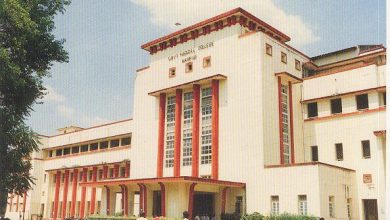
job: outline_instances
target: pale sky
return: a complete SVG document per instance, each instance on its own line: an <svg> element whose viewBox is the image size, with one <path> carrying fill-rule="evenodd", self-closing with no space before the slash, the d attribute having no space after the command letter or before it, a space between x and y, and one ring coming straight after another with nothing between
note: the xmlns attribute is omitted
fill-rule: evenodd
<svg viewBox="0 0 390 220"><path fill-rule="evenodd" d="M133 88L136 69L148 65L149 54L140 48L141 44L234 8L241 7L291 37L290 45L310 56L313 56L361 44L386 44L386 0L380 0L263 0L219 1L205 0L171 0L163 1L129 0L74 0L64 13L55 17L56 27L55 36L66 39L65 48L69 53L70 63L55 64L51 71L52 77L43 81L50 93L44 98L44 104L36 105L27 123L37 132L46 135L55 134L57 128L73 125L86 127L133 117ZM174 26L176 22L182 23L179 27Z"/></svg>

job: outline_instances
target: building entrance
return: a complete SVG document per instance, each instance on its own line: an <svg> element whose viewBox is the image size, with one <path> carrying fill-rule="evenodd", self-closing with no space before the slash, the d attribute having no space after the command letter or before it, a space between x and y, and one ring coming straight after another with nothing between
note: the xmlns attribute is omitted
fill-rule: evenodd
<svg viewBox="0 0 390 220"><path fill-rule="evenodd" d="M212 216L215 214L214 203L214 194L212 193L198 192L196 192L194 196L194 207L193 211L194 215L192 216L199 216L201 220L205 220L209 219L211 220Z"/></svg>
<svg viewBox="0 0 390 220"><path fill-rule="evenodd" d="M375 199L364 199L363 202L364 208L364 212L365 220L378 220L378 213L377 200Z"/></svg>

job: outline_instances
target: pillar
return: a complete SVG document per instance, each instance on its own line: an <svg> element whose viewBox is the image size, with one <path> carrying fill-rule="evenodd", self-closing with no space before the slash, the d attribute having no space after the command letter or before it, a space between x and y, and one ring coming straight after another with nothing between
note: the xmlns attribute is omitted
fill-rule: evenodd
<svg viewBox="0 0 390 220"><path fill-rule="evenodd" d="M199 175L199 137L200 109L200 85L194 83L193 88L193 113L192 134L192 176L194 177L198 177Z"/></svg>
<svg viewBox="0 0 390 220"><path fill-rule="evenodd" d="M291 81L288 82L289 94L289 111L290 129L290 134L291 150L290 155L291 153L291 163L294 164L295 162L295 156L294 139L294 133L293 116L293 108L292 91L292 85Z"/></svg>
<svg viewBox="0 0 390 220"><path fill-rule="evenodd" d="M86 188L84 185L82 188L81 197L80 208L79 212L80 214L80 218L84 218L85 216L84 217L85 207ZM88 168L83 168L83 173L82 182L87 182L87 178Z"/></svg>
<svg viewBox="0 0 390 220"><path fill-rule="evenodd" d="M139 208L140 212L144 212L144 204L143 200L144 202L144 197L143 192L144 194L143 186L142 184L138 184L139 188L139 195L140 193L139 200Z"/></svg>
<svg viewBox="0 0 390 220"><path fill-rule="evenodd" d="M189 198L188 207L189 219L192 220L193 218L193 207L194 191L196 183L192 183L190 186L189 191Z"/></svg>
<svg viewBox="0 0 390 220"><path fill-rule="evenodd" d="M114 178L118 178L119 176L119 164L115 164L114 167Z"/></svg>
<svg viewBox="0 0 390 220"><path fill-rule="evenodd" d="M77 191L78 175L78 169L74 169L73 171L73 175L72 190L72 201L71 205L70 216L73 217L75 216L75 211L77 195Z"/></svg>
<svg viewBox="0 0 390 220"><path fill-rule="evenodd" d="M22 209L23 213L25 213L26 207L26 202L27 194L28 193L24 192L23 197L23 211Z"/></svg>
<svg viewBox="0 0 390 220"><path fill-rule="evenodd" d="M165 194L165 185L161 182L159 182L161 193L161 215L165 217L166 215L166 206L165 201L166 203Z"/></svg>
<svg viewBox="0 0 390 220"><path fill-rule="evenodd" d="M125 185L123 185L124 191L123 197L124 203L124 215L127 216L128 216L129 212L128 199L128 187Z"/></svg>
<svg viewBox="0 0 390 220"><path fill-rule="evenodd" d="M110 196L110 192L111 194L110 189L108 186L104 186L106 194L106 207L105 212L106 210L106 215L110 215L110 198L111 200Z"/></svg>
<svg viewBox="0 0 390 220"><path fill-rule="evenodd" d="M214 179L218 179L219 163L219 81L217 80L212 80L212 169L211 178Z"/></svg>
<svg viewBox="0 0 390 220"><path fill-rule="evenodd" d="M128 178L130 177L130 161L126 161L125 168L125 177Z"/></svg>
<svg viewBox="0 0 390 220"><path fill-rule="evenodd" d="M96 187L92 187L91 195L90 206L90 213L91 215L95 214L95 210L96 196ZM96 182L97 178L97 167L95 167L97 166L93 167L92 176L92 182Z"/></svg>
<svg viewBox="0 0 390 220"><path fill-rule="evenodd" d="M159 99L159 114L158 143L158 147L157 166L157 176L158 178L163 177L163 173L164 153L164 143L165 127L165 123L166 95L165 93L161 93Z"/></svg>
<svg viewBox="0 0 390 220"><path fill-rule="evenodd" d="M66 216L67 202L68 187L69 179L69 170L65 170L65 175L63 191L62 207L62 211L61 215L62 213L61 219L64 220Z"/></svg>
<svg viewBox="0 0 390 220"><path fill-rule="evenodd" d="M175 128L174 147L174 176L176 177L180 176L180 169L181 143L181 128L182 108L182 90L177 88L176 92L176 96L175 115Z"/></svg>
<svg viewBox="0 0 390 220"><path fill-rule="evenodd" d="M145 184L141 184L143 185L143 205L145 216L147 216L148 212L147 214L148 209L147 204L148 199L147 198L147 188Z"/></svg>
<svg viewBox="0 0 390 220"><path fill-rule="evenodd" d="M108 167L109 166L105 165L103 167L103 179L107 179L108 171Z"/></svg>
<svg viewBox="0 0 390 220"><path fill-rule="evenodd" d="M222 191L222 195L221 208L221 214L225 214L226 200L226 196L228 187L224 187Z"/></svg>
<svg viewBox="0 0 390 220"><path fill-rule="evenodd" d="M54 220L56 220L57 219L58 209L59 194L60 188L61 175L61 171L57 171L55 175L56 181L55 189L54 202L53 219Z"/></svg>

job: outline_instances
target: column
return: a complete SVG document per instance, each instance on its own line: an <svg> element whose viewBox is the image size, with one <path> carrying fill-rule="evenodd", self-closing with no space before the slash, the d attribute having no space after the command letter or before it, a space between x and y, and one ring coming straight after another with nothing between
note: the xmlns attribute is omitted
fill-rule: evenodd
<svg viewBox="0 0 390 220"><path fill-rule="evenodd" d="M293 164L295 163L295 159L294 142L294 133L293 116L293 108L292 91L292 85L291 81L288 82L289 92L289 110L290 116L289 114L290 126L290 131L291 153L290 151L291 159L291 163Z"/></svg>
<svg viewBox="0 0 390 220"><path fill-rule="evenodd" d="M10 200L9 212L12 212L13 200L14 194L12 193L13 194L9 194Z"/></svg>
<svg viewBox="0 0 390 220"><path fill-rule="evenodd" d="M114 178L118 178L119 176L119 164L115 164L114 167Z"/></svg>
<svg viewBox="0 0 390 220"><path fill-rule="evenodd" d="M26 202L27 194L28 193L24 192L23 197L23 211L22 209L23 213L25 213L26 206Z"/></svg>
<svg viewBox="0 0 390 220"><path fill-rule="evenodd" d="M144 212L144 206L143 208L144 204L143 200L144 202L143 190L143 186L142 184L138 184L139 188L139 192L140 196L139 197L139 207L140 213L143 212Z"/></svg>
<svg viewBox="0 0 390 220"><path fill-rule="evenodd" d="M92 187L91 195L90 206L90 213L91 215L95 214L95 210L96 196L96 187ZM92 182L96 182L97 178L97 167L95 167L97 166L93 167L92 176Z"/></svg>
<svg viewBox="0 0 390 220"><path fill-rule="evenodd" d="M61 219L65 219L66 215L67 198L68 191L69 175L69 170L65 170L65 177L63 191L62 207L62 211L61 215L62 213Z"/></svg>
<svg viewBox="0 0 390 220"><path fill-rule="evenodd" d="M124 212L125 216L128 216L129 212L128 199L128 187L125 185L123 185L124 191L123 200L124 198Z"/></svg>
<svg viewBox="0 0 390 220"><path fill-rule="evenodd" d="M147 209L148 211L147 207L148 209L147 204L147 189L145 184L141 184L143 185L143 205L145 216L146 218L147 214Z"/></svg>
<svg viewBox="0 0 390 220"><path fill-rule="evenodd" d="M109 166L105 165L103 167L103 179L107 179L108 171L108 167Z"/></svg>
<svg viewBox="0 0 390 220"><path fill-rule="evenodd" d="M166 95L165 93L161 93L159 99L159 114L158 143L158 148L157 167L157 176L158 178L163 177L163 172L164 152L164 144L165 124L166 104Z"/></svg>
<svg viewBox="0 0 390 220"><path fill-rule="evenodd" d="M110 190L108 186L104 186L106 190L106 215L110 215Z"/></svg>
<svg viewBox="0 0 390 220"><path fill-rule="evenodd" d="M219 163L219 81L217 80L212 80L212 169L211 178L214 179L218 179Z"/></svg>
<svg viewBox="0 0 390 220"><path fill-rule="evenodd" d="M193 218L193 207L194 191L196 183L192 183L190 186L189 191L189 201L188 206L189 220L192 220Z"/></svg>
<svg viewBox="0 0 390 220"><path fill-rule="evenodd" d="M194 83L193 88L193 113L192 134L192 176L194 177L198 177L199 175L199 137L200 109L200 85Z"/></svg>
<svg viewBox="0 0 390 220"><path fill-rule="evenodd" d="M86 189L86 188L84 185L82 188L81 197L81 201L79 213L80 213L79 217L82 218L84 218L85 206ZM87 182L87 178L88 168L83 168L83 173L82 182Z"/></svg>
<svg viewBox="0 0 390 220"><path fill-rule="evenodd" d="M226 200L226 196L228 187L224 187L222 191L222 195L221 208L221 213L224 214L225 214Z"/></svg>
<svg viewBox="0 0 390 220"><path fill-rule="evenodd" d="M125 167L125 176L126 178L130 177L130 161L127 161Z"/></svg>
<svg viewBox="0 0 390 220"><path fill-rule="evenodd" d="M54 202L53 219L54 220L56 220L57 219L58 209L59 194L60 186L61 175L61 171L57 171L55 175L56 181L55 189Z"/></svg>
<svg viewBox="0 0 390 220"><path fill-rule="evenodd" d="M78 175L78 169L74 169L73 171L73 175L72 190L72 201L71 205L70 216L73 217L75 216L75 211L77 195L77 191Z"/></svg>
<svg viewBox="0 0 390 220"><path fill-rule="evenodd" d="M282 97L281 78L282 77L278 76L278 98L279 116L279 140L280 146L279 144L280 150L280 164L284 164L284 158L283 139L283 135L282 112Z"/></svg>
<svg viewBox="0 0 390 220"><path fill-rule="evenodd" d="M160 187L161 191L161 215L165 217L166 215L166 206L165 201L166 203L165 196L165 185L161 182L159 182Z"/></svg>
<svg viewBox="0 0 390 220"><path fill-rule="evenodd" d="M176 97L175 116L175 130L174 149L174 176L176 177L180 176L180 169L181 143L181 128L182 108L182 90L177 88L176 93Z"/></svg>

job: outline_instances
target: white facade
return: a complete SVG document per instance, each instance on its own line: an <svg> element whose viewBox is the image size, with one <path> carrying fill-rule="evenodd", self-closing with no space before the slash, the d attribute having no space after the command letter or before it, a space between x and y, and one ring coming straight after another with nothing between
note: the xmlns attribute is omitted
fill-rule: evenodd
<svg viewBox="0 0 390 220"><path fill-rule="evenodd" d="M192 215L215 214L218 219L222 213L247 213L258 212L268 215L274 213L301 213L329 219L364 219L374 217L372 205L376 205L378 219L384 219L386 128L385 122L386 106L383 97L385 93L385 51L384 47L369 48L352 55L351 48L322 56L310 58L286 44L288 37L241 9L236 9L144 45L143 49L151 51L150 65L136 72L133 119L85 129L74 127L61 130L63 134L42 138L41 152L35 153L33 174L37 179L35 188L28 192L26 211L29 217L33 214L41 214L48 219L60 219L67 216L86 216L94 213L112 215L119 210L126 215L137 214L141 208L148 216L164 214L163 207L165 203L165 217L181 217L182 212L188 210ZM356 95L367 94L368 108L357 110ZM332 113L330 99L341 98L342 112ZM308 103L317 103L317 115L309 117ZM362 141L369 141L369 155L363 155ZM194 151L196 142L193 138L198 138L199 154L188 153L188 148ZM15 215L13 204L10 199L7 215ZM335 144L342 144L342 158L336 152ZM79 183L70 180L77 169ZM54 182L56 172L61 174L59 185ZM199 85L198 102L194 92ZM79 173L87 170L86 180ZM198 157L198 166L194 165L194 157ZM96 204L92 210L90 204L94 199ZM65 172L70 172L67 185ZM195 123L195 116L199 119L197 129ZM232 21L233 17L237 18L237 24ZM199 34L191 35L196 29Z"/></svg>

